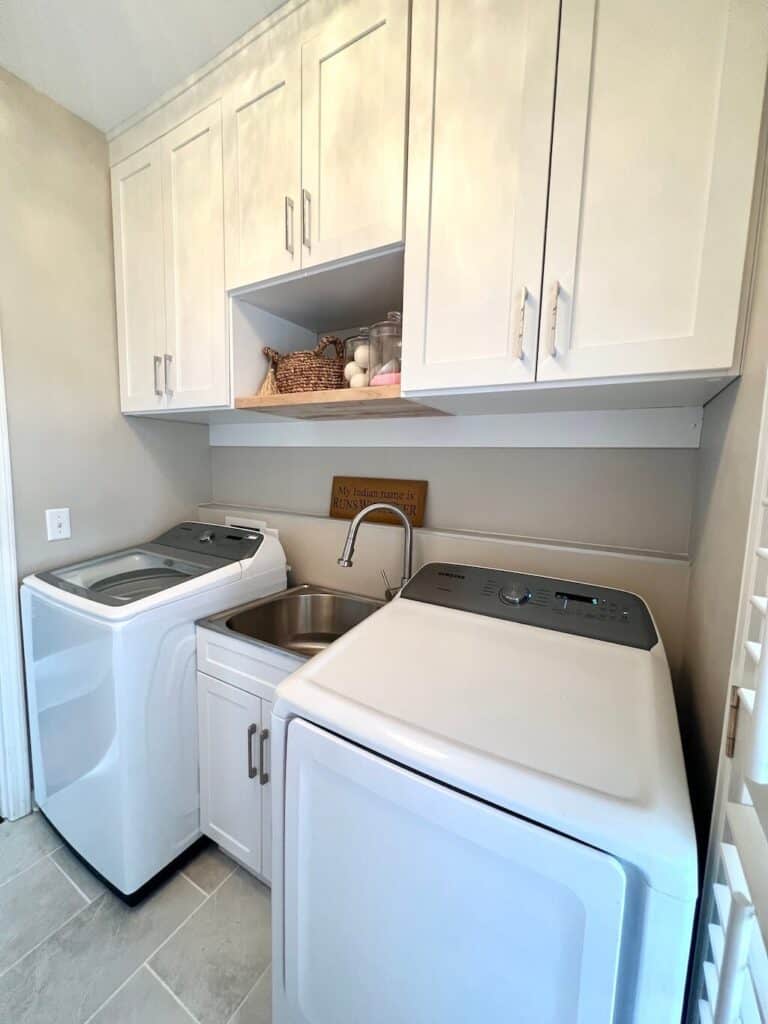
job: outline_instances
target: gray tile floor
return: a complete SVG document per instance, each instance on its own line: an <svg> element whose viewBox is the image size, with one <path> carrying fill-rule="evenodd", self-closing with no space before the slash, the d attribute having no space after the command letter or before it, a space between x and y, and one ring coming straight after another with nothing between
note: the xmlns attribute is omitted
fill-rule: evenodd
<svg viewBox="0 0 768 1024"><path fill-rule="evenodd" d="M270 891L213 846L207 848L139 906L131 909L114 896L71 854L38 812L16 822L0 823L0 1021L25 1024L271 1024L270 931Z"/></svg>

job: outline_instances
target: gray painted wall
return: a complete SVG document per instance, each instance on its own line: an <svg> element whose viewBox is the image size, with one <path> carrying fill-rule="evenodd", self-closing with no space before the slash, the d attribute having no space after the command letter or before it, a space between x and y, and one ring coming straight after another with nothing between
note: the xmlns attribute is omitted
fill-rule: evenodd
<svg viewBox="0 0 768 1024"><path fill-rule="evenodd" d="M119 412L111 221L107 145L102 134L0 68L0 328L6 380L19 568L22 573L115 548L156 533L174 521L195 516L195 505L210 496L210 457L206 426L126 419ZM70 506L73 535L70 541L46 542L44 508Z"/></svg>
<svg viewBox="0 0 768 1024"><path fill-rule="evenodd" d="M706 406L705 411L692 525L691 550L693 563L681 687L681 709L689 742L688 758L694 800L700 809L699 822L706 821L715 778L737 610L762 405L768 366L768 205L763 210L754 292L742 377Z"/></svg>
<svg viewBox="0 0 768 1024"><path fill-rule="evenodd" d="M211 455L214 501L305 513L328 514L332 475L397 477L429 480L425 526L435 529L471 530L535 539L687 555L697 454L696 450L453 449L285 449L213 448Z"/></svg>

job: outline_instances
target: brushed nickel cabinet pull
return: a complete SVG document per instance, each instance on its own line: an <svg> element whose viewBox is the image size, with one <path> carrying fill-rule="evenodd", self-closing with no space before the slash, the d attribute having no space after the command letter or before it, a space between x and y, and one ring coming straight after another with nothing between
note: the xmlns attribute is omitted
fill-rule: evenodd
<svg viewBox="0 0 768 1024"><path fill-rule="evenodd" d="M557 344L557 327L559 304L561 289L560 281L555 281L552 312L550 339L550 356L556 359L558 355Z"/></svg>
<svg viewBox="0 0 768 1024"><path fill-rule="evenodd" d="M521 360L524 355L524 343L525 321L527 302L529 295L527 287L523 284L521 292L521 300L520 305L516 357Z"/></svg>
<svg viewBox="0 0 768 1024"><path fill-rule="evenodd" d="M307 249L311 251L311 193L306 189L302 189L302 243Z"/></svg>
<svg viewBox="0 0 768 1024"><path fill-rule="evenodd" d="M173 389L170 384L173 355L169 354L164 354L164 379L165 393L169 396L173 394Z"/></svg>
<svg viewBox="0 0 768 1024"><path fill-rule="evenodd" d="M255 723L248 726L247 735L247 753L248 775L250 779L256 778L258 774L258 770L253 763L253 738L258 731L258 727Z"/></svg>
<svg viewBox="0 0 768 1024"><path fill-rule="evenodd" d="M292 199L287 195L285 196L284 211L285 239L285 249L292 257L294 254L294 204Z"/></svg>
<svg viewBox="0 0 768 1024"><path fill-rule="evenodd" d="M263 729L260 734L259 747L259 758L260 784L265 785L269 782L270 774L265 768L265 744L269 737L269 729Z"/></svg>
<svg viewBox="0 0 768 1024"><path fill-rule="evenodd" d="M164 387L160 385L159 376L160 369L163 363L162 357L156 354L153 358L154 386L154 394L161 397L164 393Z"/></svg>

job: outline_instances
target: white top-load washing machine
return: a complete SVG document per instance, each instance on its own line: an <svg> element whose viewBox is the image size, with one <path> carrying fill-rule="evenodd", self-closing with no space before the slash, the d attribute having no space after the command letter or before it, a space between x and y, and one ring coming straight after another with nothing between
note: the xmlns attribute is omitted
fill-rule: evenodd
<svg viewBox="0 0 768 1024"><path fill-rule="evenodd" d="M20 588L35 799L41 810L72 848L118 891L135 901L145 885L200 836L196 691L195 620L286 588L286 559L277 537L251 530L186 521L148 543L54 571L27 577Z"/></svg>
<svg viewBox="0 0 768 1024"><path fill-rule="evenodd" d="M697 892L696 848L676 714L665 652L643 601L625 592L552 579L460 565L426 565L396 598L278 686L273 715L273 1012L277 1024L679 1024Z"/></svg>

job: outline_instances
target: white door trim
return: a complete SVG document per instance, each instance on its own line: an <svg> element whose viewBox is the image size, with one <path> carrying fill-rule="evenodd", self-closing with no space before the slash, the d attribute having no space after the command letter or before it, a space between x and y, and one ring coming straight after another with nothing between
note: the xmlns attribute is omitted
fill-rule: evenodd
<svg viewBox="0 0 768 1024"><path fill-rule="evenodd" d="M12 481L8 432L5 382L2 355L2 339L0 335L0 816L13 820L29 813L32 809L27 727L22 659Z"/></svg>

